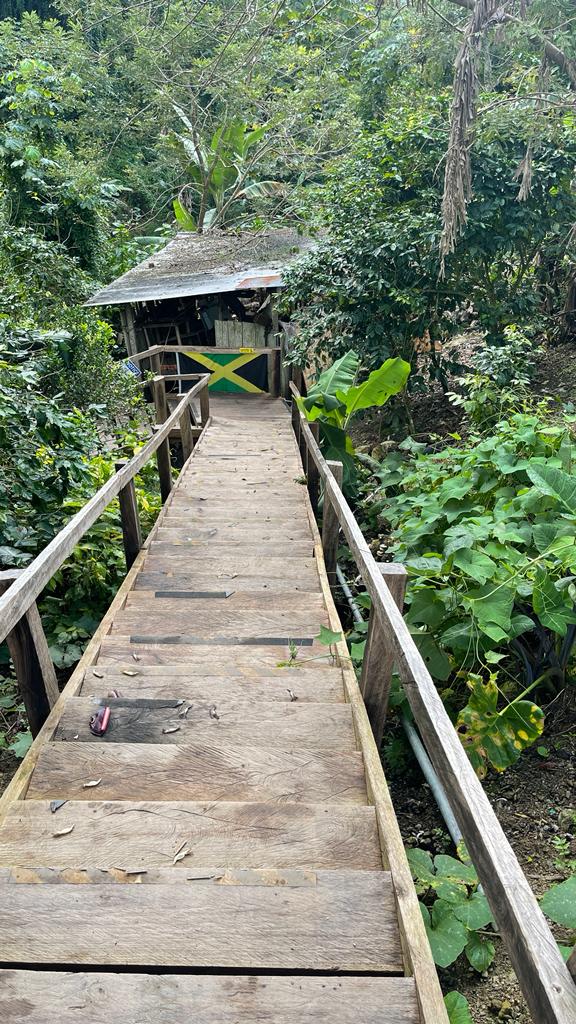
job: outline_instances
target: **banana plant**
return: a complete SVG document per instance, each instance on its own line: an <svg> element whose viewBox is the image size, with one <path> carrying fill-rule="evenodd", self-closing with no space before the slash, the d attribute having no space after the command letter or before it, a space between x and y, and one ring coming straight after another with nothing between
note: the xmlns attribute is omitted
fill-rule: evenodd
<svg viewBox="0 0 576 1024"><path fill-rule="evenodd" d="M380 367L372 371L364 381L357 383L362 369L358 355L353 351L349 351L320 374L316 383L310 388L306 397L297 399L298 405L309 421L319 421L322 448L326 458L343 461L345 481L350 482L354 474L354 447L347 431L350 421L361 410L383 406L394 395L402 391L406 384L410 371L410 364L398 357L386 360Z"/></svg>
<svg viewBox="0 0 576 1024"><path fill-rule="evenodd" d="M258 163L269 147L264 140L270 126L264 125L251 128L240 120L233 120L221 125L206 144L198 129L180 107L175 105L174 109L186 129L185 133L174 132L171 137L172 144L177 150L184 165L187 180L173 204L176 219L183 229L200 233L218 227L225 227L235 220L250 200L275 197L284 193L283 182L255 179L254 174Z"/></svg>

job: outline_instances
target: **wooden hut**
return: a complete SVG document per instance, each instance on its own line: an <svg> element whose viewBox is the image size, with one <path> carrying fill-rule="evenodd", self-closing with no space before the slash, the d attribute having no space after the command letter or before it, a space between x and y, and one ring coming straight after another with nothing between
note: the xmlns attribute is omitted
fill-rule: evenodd
<svg viewBox="0 0 576 1024"><path fill-rule="evenodd" d="M310 239L299 236L295 230L282 228L251 232L214 231L201 235L181 232L159 252L145 260L91 297L86 305L119 307L127 353L134 358L154 346L168 346L162 355L162 370L168 373L176 367L177 373L212 372L212 390L278 393L279 386L281 337L274 295L284 286L283 273L296 257L316 244Z"/></svg>

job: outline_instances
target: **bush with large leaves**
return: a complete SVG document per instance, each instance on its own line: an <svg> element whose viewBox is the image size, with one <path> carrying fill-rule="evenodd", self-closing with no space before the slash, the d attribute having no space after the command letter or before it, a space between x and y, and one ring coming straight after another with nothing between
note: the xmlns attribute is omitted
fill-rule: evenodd
<svg viewBox="0 0 576 1024"><path fill-rule="evenodd" d="M407 620L429 669L458 720L458 728L479 773L484 774L488 762L501 771L542 732L542 712L526 695L539 687L554 692L567 681L576 629L576 481L572 469L576 448L571 434L572 418L553 424L535 412L515 414L497 424L489 436L470 436L465 447L452 446L432 453L409 438L375 470L380 483L365 502L365 512L375 526L389 533L389 550L396 560L406 563L411 579Z"/></svg>

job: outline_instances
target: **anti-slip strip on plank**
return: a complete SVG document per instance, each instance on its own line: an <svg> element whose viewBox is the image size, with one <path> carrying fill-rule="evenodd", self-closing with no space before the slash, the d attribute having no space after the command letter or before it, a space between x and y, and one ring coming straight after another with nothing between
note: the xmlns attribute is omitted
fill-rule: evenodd
<svg viewBox="0 0 576 1024"><path fill-rule="evenodd" d="M207 592L197 591L171 590L161 591L154 592L154 598L167 599L225 599L234 594L234 591L219 591Z"/></svg>
<svg viewBox="0 0 576 1024"><path fill-rule="evenodd" d="M288 645L299 646L312 646L315 638L271 637L262 638L256 637L214 637L210 639L186 635L167 636L145 635L129 635L129 642L133 644L191 645L200 646L212 646L216 645L231 646L284 646Z"/></svg>

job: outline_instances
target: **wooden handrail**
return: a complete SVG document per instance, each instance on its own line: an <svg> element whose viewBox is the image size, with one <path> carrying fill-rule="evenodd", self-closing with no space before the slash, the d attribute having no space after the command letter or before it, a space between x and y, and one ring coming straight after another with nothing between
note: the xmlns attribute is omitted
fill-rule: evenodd
<svg viewBox="0 0 576 1024"><path fill-rule="evenodd" d="M473 769L430 675L357 522L354 515L325 459L305 417L301 414L297 422L298 430L324 484L324 501L331 503L369 595L386 641L393 650L405 693L432 762L441 780L494 915L535 1024L572 1024L576 1019L576 987L559 951L545 918L480 782ZM300 398L298 390L291 381L290 390L295 400Z"/></svg>
<svg viewBox="0 0 576 1024"><path fill-rule="evenodd" d="M0 597L0 643L4 640L30 608L43 589L73 551L78 542L112 501L139 472L152 456L168 439L171 431L177 424L195 396L207 394L209 375L205 373L198 381L182 398L178 405L139 452L116 472L70 520L63 528L29 565L25 567L4 595Z"/></svg>

